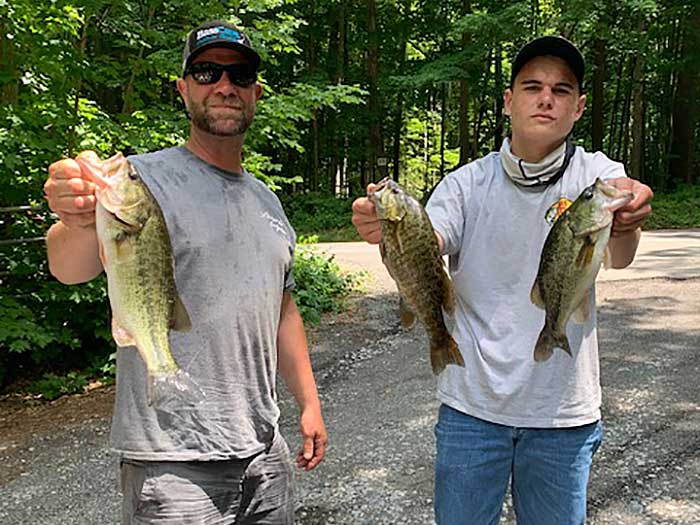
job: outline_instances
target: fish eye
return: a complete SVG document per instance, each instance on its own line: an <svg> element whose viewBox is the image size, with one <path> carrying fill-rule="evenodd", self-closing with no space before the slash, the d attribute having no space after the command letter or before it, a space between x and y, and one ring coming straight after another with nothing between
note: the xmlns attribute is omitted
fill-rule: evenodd
<svg viewBox="0 0 700 525"><path fill-rule="evenodd" d="M399 192L400 191L396 188L392 188L392 193L394 194L398 194Z"/></svg>
<svg viewBox="0 0 700 525"><path fill-rule="evenodd" d="M128 175L130 179L135 181L139 179L138 173L134 170L130 169L128 171Z"/></svg>
<svg viewBox="0 0 700 525"><path fill-rule="evenodd" d="M583 195L586 200L589 200L593 197L594 193L592 188L587 188L584 192L584 194Z"/></svg>

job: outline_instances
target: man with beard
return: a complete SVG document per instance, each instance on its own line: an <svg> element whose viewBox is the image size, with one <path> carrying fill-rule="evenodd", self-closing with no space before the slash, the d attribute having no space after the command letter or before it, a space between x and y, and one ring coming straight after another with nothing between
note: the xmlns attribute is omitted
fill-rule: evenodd
<svg viewBox="0 0 700 525"><path fill-rule="evenodd" d="M288 447L279 432L275 380L277 367L299 406L303 444L296 458L297 466L308 471L316 467L323 458L327 439L315 382L312 373L302 321L290 292L294 284L292 269L295 235L274 193L242 168L241 149L263 87L256 81L260 58L245 34L228 23L211 20L189 33L183 54L183 75L176 83L191 119L190 134L185 145L129 158L162 209L171 238L178 289L192 319L192 332L171 334L173 356L204 391L205 399L197 408L205 415L204 424L188 425L184 418L176 423L148 405L145 367L134 347L117 349L117 387L110 445L120 455L123 523L254 524L293 524L292 470ZM73 158L52 163L44 189L51 209L60 217L47 234L47 249L51 273L65 284L83 283L102 273L95 227L95 188ZM251 289L249 282L264 282L264 289ZM97 161L95 153L83 152L81 156Z"/></svg>

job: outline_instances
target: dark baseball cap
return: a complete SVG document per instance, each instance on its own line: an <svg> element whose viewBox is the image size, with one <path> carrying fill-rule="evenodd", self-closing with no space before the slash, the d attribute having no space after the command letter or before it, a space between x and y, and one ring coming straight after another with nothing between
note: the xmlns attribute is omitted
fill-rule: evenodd
<svg viewBox="0 0 700 525"><path fill-rule="evenodd" d="M253 69L257 71L261 60L259 55L254 49L247 35L237 27L229 23L217 20L212 20L202 24L189 33L183 52L183 74L194 58L207 49L219 47L231 48L239 52L246 58Z"/></svg>
<svg viewBox="0 0 700 525"><path fill-rule="evenodd" d="M521 48L512 64L511 75L511 88L512 88L516 77L519 72L528 62L536 57L549 55L561 58L565 61L578 81L579 87L579 91L583 93L585 65L584 59L581 53L575 45L565 38L557 36L544 36L533 39Z"/></svg>

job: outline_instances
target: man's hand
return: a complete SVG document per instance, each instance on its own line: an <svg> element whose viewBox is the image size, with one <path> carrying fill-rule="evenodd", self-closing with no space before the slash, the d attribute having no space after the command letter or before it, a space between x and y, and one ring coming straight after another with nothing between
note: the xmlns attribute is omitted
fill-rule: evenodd
<svg viewBox="0 0 700 525"><path fill-rule="evenodd" d="M296 459L297 466L307 471L309 471L316 467L322 460L324 456L327 442L327 434L320 411L320 409L307 409L301 414L300 421L300 430L303 440L302 448L299 452Z"/></svg>
<svg viewBox="0 0 700 525"><path fill-rule="evenodd" d="M634 179L625 177L608 180L608 184L624 191L631 191L634 195L633 199L626 205L615 212L612 233L612 237L618 237L626 235L638 229L646 218L651 213L652 209L649 203L653 197L653 192L650 187Z"/></svg>
<svg viewBox="0 0 700 525"><path fill-rule="evenodd" d="M381 224L376 212L375 205L366 197L360 197L353 202L352 207L353 212L352 217L352 222L362 239L371 244L378 244L382 237ZM368 195L376 185L370 183L367 188Z"/></svg>
<svg viewBox="0 0 700 525"><path fill-rule="evenodd" d="M95 185L86 178L77 162L73 159L63 159L52 164L49 168L49 175L44 185L44 191L49 207L67 227L89 227L95 223ZM93 151L86 151L79 154L80 158L100 161Z"/></svg>

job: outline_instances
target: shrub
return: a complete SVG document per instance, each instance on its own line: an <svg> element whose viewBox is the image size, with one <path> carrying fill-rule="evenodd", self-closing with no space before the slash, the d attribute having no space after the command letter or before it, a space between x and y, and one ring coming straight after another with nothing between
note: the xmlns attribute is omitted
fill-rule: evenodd
<svg viewBox="0 0 700 525"><path fill-rule="evenodd" d="M329 193L311 192L298 194L291 196L280 196L286 214L298 235L316 235L319 242L333 241L360 240L351 222L352 210L352 201L348 199L335 197Z"/></svg>
<svg viewBox="0 0 700 525"><path fill-rule="evenodd" d="M296 285L293 294L298 308L305 322L312 325L319 322L323 313L339 311L343 305L343 300L353 288L356 281L353 275L343 274L333 256L318 253L312 247L298 246L294 264L294 273Z"/></svg>
<svg viewBox="0 0 700 525"><path fill-rule="evenodd" d="M700 227L700 186L685 185L680 187L672 193L657 193L652 201L653 214L645 221L644 230L663 229L694 228Z"/></svg>

